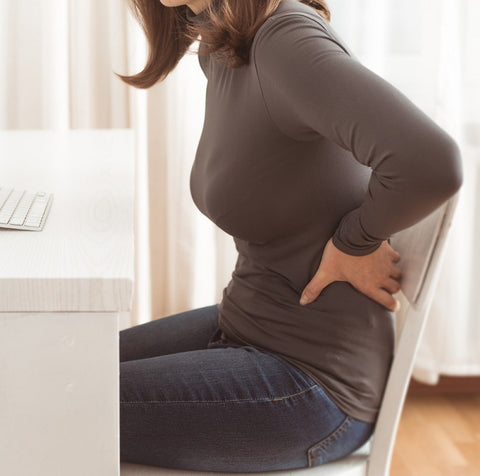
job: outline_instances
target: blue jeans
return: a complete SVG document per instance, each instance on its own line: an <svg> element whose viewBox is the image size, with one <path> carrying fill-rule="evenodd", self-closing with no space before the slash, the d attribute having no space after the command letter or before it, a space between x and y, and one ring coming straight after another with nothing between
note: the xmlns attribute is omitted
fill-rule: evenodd
<svg viewBox="0 0 480 476"><path fill-rule="evenodd" d="M120 332L120 444L122 461L172 468L207 471L242 472L281 470L314 466L342 457L362 445L371 435L373 424L356 420L343 413L311 378L279 356L264 350L248 346L240 346L222 339L218 326L217 306L210 306L161 319Z"/></svg>

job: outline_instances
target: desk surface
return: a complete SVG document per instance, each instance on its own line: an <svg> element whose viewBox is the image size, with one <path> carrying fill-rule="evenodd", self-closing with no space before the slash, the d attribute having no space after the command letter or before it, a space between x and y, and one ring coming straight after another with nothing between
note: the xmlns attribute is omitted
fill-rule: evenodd
<svg viewBox="0 0 480 476"><path fill-rule="evenodd" d="M0 131L0 179L2 186L54 193L54 200L43 231L39 232L0 229L0 311L120 311L130 309L132 291L134 254L133 247L134 162L133 133L128 130L78 130L65 132L47 131Z"/></svg>

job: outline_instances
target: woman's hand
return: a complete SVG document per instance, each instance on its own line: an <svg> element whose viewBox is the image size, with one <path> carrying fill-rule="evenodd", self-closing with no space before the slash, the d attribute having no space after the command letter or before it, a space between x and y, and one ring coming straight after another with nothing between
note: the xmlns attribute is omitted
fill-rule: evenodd
<svg viewBox="0 0 480 476"><path fill-rule="evenodd" d="M392 295L400 290L401 271L394 264L400 260L400 255L391 247L387 241L383 241L380 247L372 253L362 256L354 256L344 253L335 247L331 238L325 247L320 265L315 275L305 288L300 299L300 304L305 305L314 301L326 286L336 281L346 281L358 290L390 310L395 311L399 309L399 303Z"/></svg>

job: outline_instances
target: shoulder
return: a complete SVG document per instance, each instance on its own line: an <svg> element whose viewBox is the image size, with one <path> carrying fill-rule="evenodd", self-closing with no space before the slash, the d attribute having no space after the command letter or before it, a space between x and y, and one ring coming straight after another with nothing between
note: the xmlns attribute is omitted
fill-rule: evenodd
<svg viewBox="0 0 480 476"><path fill-rule="evenodd" d="M328 23L317 11L301 2L300 0L282 0L277 8L268 18L262 26L259 31L273 24L278 24L288 20L298 23L306 23L315 24L326 32L328 29Z"/></svg>
<svg viewBox="0 0 480 476"><path fill-rule="evenodd" d="M303 40L322 40L335 45L345 53L351 56L353 56L348 48L331 26L321 15L312 8L302 3L298 0L282 0L275 11L264 23L256 33L252 47L252 51L255 58L255 52L259 50L268 50L269 54L277 52L285 54L291 48L297 48L301 43L306 44ZM308 44L313 42L307 41Z"/></svg>

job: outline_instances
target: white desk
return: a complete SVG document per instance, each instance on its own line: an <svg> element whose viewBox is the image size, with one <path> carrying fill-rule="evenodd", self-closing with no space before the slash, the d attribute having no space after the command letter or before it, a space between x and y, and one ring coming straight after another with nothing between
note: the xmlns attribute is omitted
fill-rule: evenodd
<svg viewBox="0 0 480 476"><path fill-rule="evenodd" d="M0 230L0 474L11 476L115 476L119 474L118 422L118 315L130 311L133 282L133 195L134 177L133 136L129 130L56 132L44 131L0 131L0 183L5 186L54 193L54 200L44 230L40 232Z"/></svg>

